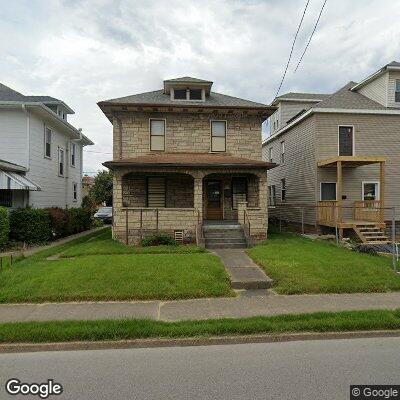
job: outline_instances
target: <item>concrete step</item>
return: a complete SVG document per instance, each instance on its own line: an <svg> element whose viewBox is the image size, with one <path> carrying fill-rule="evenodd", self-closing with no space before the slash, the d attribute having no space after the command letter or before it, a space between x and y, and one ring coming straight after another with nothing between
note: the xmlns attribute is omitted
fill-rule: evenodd
<svg viewBox="0 0 400 400"><path fill-rule="evenodd" d="M245 239L245 237L243 233L231 234L222 233L220 234L212 234L205 233L204 236L207 239L214 240L221 239Z"/></svg>
<svg viewBox="0 0 400 400"><path fill-rule="evenodd" d="M203 231L206 232L211 232L230 231L235 230L239 231L243 229L242 228L240 225L219 225L221 226L216 225L214 226L203 226Z"/></svg>
<svg viewBox="0 0 400 400"><path fill-rule="evenodd" d="M246 242L245 238L211 238L211 239L206 237L205 239L205 243L207 244L220 243L246 243Z"/></svg>
<svg viewBox="0 0 400 400"><path fill-rule="evenodd" d="M227 242L229 243L212 243L206 244L206 248L209 249L243 249L247 247L245 242L241 243L231 243Z"/></svg>

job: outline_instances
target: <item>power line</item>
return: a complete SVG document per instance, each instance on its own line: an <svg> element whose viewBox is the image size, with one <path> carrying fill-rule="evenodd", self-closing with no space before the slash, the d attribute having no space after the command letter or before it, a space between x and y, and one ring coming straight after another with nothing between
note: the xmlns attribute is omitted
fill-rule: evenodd
<svg viewBox="0 0 400 400"><path fill-rule="evenodd" d="M286 65L285 70L283 75L279 86L277 91L275 95L276 98L281 88L285 78L291 59L294 48L297 38L299 32L308 6L310 0L307 0L302 16L295 35L290 52L288 60Z"/></svg>
<svg viewBox="0 0 400 400"><path fill-rule="evenodd" d="M296 72L308 48L314 34L316 30L320 19L325 6L327 2L327 0L324 0L324 2L322 6L318 17L315 24L314 28L312 32L305 48L296 67L294 72Z"/></svg>
<svg viewBox="0 0 400 400"><path fill-rule="evenodd" d="M87 153L91 153L104 154L112 154L114 153L108 152L95 151L89 150L83 150Z"/></svg>

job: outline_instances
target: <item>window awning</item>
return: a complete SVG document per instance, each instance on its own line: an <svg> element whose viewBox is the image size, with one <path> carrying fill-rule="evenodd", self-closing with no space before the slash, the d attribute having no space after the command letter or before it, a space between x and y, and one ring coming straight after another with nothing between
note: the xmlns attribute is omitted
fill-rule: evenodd
<svg viewBox="0 0 400 400"><path fill-rule="evenodd" d="M39 191L42 189L38 185L33 182L20 173L8 171L4 171L0 170L0 189L21 190Z"/></svg>

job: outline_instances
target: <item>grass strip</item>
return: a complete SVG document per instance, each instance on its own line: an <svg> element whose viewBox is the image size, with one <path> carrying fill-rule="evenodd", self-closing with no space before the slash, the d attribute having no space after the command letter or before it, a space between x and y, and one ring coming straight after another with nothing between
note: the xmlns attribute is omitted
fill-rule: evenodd
<svg viewBox="0 0 400 400"><path fill-rule="evenodd" d="M400 329L400 310L393 310L354 311L333 313L322 312L309 314L285 315L266 317L257 317L241 319L227 319L169 322L146 320L108 320L86 321L60 321L38 322L8 323L0 324L0 343L16 343L20 342L29 343L61 342L76 341L105 341L152 338L194 338L215 336L292 333L301 332L334 332Z"/></svg>

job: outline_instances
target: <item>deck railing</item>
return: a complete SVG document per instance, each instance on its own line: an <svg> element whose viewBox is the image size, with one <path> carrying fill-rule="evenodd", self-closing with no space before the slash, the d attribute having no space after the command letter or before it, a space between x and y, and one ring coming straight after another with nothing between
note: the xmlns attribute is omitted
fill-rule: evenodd
<svg viewBox="0 0 400 400"><path fill-rule="evenodd" d="M317 213L317 218L318 222L325 222L332 223L336 221L340 221L341 219L341 210L337 205L337 201L320 201L318 202Z"/></svg>
<svg viewBox="0 0 400 400"><path fill-rule="evenodd" d="M384 222L384 216L381 201L377 200L368 200L364 201L354 201L354 219L357 220L367 221L374 222Z"/></svg>

